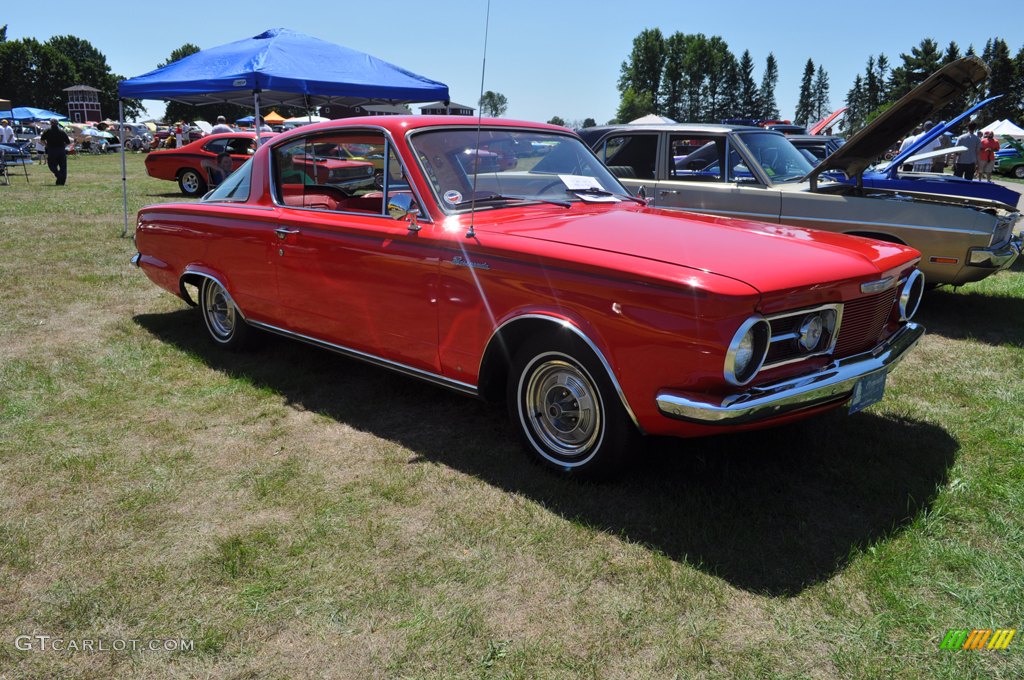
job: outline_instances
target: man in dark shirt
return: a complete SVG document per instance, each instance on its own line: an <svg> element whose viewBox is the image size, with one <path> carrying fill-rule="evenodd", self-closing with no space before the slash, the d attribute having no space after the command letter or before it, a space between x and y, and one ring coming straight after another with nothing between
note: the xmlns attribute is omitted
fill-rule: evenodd
<svg viewBox="0 0 1024 680"><path fill-rule="evenodd" d="M45 145L45 150L47 157L47 165L56 178L56 185L65 185L67 174L67 147L71 142L68 135L60 128L57 119L51 119L49 129L42 133L41 139Z"/></svg>

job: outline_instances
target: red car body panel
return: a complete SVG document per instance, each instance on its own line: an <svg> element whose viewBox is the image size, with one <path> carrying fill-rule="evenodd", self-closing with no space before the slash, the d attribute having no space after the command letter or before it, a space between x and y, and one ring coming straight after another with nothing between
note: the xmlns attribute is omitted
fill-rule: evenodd
<svg viewBox="0 0 1024 680"><path fill-rule="evenodd" d="M183 169L193 169L205 178L207 174L202 165L203 161L215 162L218 154L204 148L210 143L222 139L238 139L255 140L255 133L244 132L224 133L206 136L174 149L159 149L152 151L146 156L145 163L147 173L152 177L176 182L180 173ZM231 153L233 169L240 167L251 155L241 154ZM263 133L262 138L267 139L274 136L273 133Z"/></svg>
<svg viewBox="0 0 1024 680"><path fill-rule="evenodd" d="M409 147L408 133L433 126L467 125L463 118L389 116L314 124L277 137L253 156L249 200L235 203L161 204L141 210L136 237L141 267L153 282L181 296L183 275L200 272L219 280L248 321L363 354L474 395L484 389L481 368L495 331L510 321L541 318L563 321L588 340L605 360L637 425L646 433L685 436L721 433L723 427L669 418L659 410L655 396L665 389L723 397L738 389L723 380L723 359L740 322L750 316L863 298L861 285L888 277L905 279L915 268L918 252L903 246L825 232L654 209L633 203L576 203L566 206L532 204L451 216L441 208ZM271 196L270 150L293 138L340 126L382 128L405 165L406 178L421 198L420 231L411 231L407 222L378 215L342 214L276 205ZM768 383L818 370L831 360L825 356L764 370L753 384ZM836 405L830 404L734 427L762 427L804 417ZM487 119L485 126L550 130L565 134L565 129L542 124ZM892 336L902 325L894 312L885 321L881 338ZM281 237L277 228L299 231ZM476 235L466 238L471 223Z"/></svg>

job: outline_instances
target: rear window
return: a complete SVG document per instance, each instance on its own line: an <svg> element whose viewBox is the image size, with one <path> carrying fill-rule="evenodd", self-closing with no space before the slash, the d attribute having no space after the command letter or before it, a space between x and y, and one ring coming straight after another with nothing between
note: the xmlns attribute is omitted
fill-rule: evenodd
<svg viewBox="0 0 1024 680"><path fill-rule="evenodd" d="M211 202L222 201L243 202L248 200L250 192L251 168L253 160L249 159L229 176L215 189L204 197L203 201Z"/></svg>

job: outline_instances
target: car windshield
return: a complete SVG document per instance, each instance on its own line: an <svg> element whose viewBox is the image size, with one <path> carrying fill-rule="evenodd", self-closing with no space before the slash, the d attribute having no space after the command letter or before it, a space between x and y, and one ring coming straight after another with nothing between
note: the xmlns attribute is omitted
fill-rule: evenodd
<svg viewBox="0 0 1024 680"><path fill-rule="evenodd" d="M437 200L443 210L454 213L475 209L486 209L527 202L565 203L580 201L617 201L628 193L582 142L573 136L540 130L522 130L502 128L433 129L419 132L411 137L410 143Z"/></svg>
<svg viewBox="0 0 1024 680"><path fill-rule="evenodd" d="M753 158L763 169L773 183L783 183L797 181L813 170L813 165L784 135L768 132L745 132L740 135L743 142L752 154Z"/></svg>

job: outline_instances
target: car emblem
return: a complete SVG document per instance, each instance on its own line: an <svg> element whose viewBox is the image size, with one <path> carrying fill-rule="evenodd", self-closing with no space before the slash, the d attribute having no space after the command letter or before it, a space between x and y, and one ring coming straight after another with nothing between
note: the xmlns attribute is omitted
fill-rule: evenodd
<svg viewBox="0 0 1024 680"><path fill-rule="evenodd" d="M878 293L887 290L892 285L895 280L894 277L887 277L882 279L861 284L860 288L862 293L867 294Z"/></svg>
<svg viewBox="0 0 1024 680"><path fill-rule="evenodd" d="M451 261L452 264L456 266L463 266L471 268L486 270L491 269L490 265L484 262L473 262L466 259L461 256L456 256Z"/></svg>

